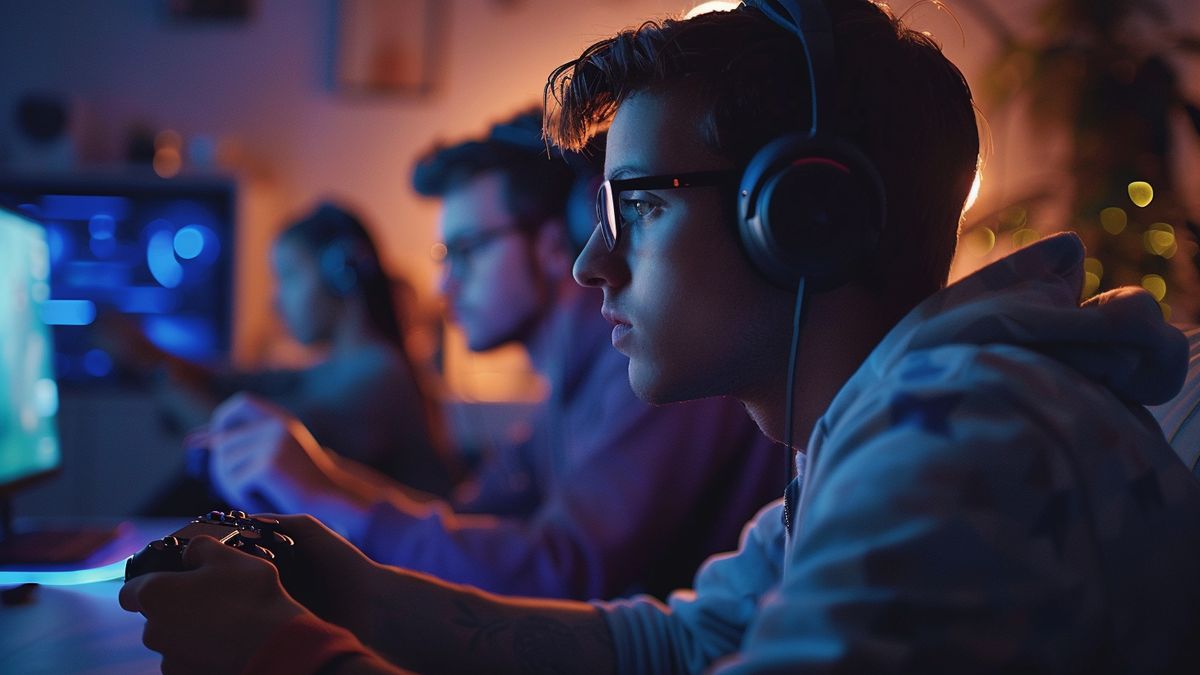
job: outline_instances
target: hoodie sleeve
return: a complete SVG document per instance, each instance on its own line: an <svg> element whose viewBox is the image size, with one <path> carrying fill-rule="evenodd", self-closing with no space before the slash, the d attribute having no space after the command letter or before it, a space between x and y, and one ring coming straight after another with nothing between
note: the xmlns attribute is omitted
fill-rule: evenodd
<svg viewBox="0 0 1200 675"><path fill-rule="evenodd" d="M950 349L937 359L921 358L899 363L895 386L874 388L832 428L820 456L810 457L811 479L781 586L766 597L739 653L720 664L719 673L934 672L1021 671L1058 672L1079 667L1078 638L1096 618L1099 598L1094 537L1073 454L1084 438L1063 435L1072 424L1100 423L1096 417L1128 415L1114 397L1089 418L1083 404L1095 389L1050 360L1013 350Z"/></svg>
<svg viewBox="0 0 1200 675"><path fill-rule="evenodd" d="M717 659L737 650L764 594L777 584L783 559L784 539L781 500L764 507L744 530L741 543L736 553L713 556L702 566L696 577L694 589L672 593L667 605L647 596L612 602L593 603L603 611L614 642L619 673L655 675L701 672Z"/></svg>

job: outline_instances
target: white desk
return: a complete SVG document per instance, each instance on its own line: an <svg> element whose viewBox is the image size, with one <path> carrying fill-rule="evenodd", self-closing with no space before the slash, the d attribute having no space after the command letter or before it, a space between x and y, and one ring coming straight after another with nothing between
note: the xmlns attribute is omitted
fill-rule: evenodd
<svg viewBox="0 0 1200 675"><path fill-rule="evenodd" d="M30 603L19 605L0 605L0 673L19 675L47 674L134 675L159 672L160 656L142 646L141 639L144 620L141 615L126 612L120 608L117 598L122 580L112 580L65 586L42 585L37 588ZM119 562L152 541L179 528L187 519L134 521L111 543L85 564L90 567ZM16 577L14 567L0 568L0 587L8 588Z"/></svg>

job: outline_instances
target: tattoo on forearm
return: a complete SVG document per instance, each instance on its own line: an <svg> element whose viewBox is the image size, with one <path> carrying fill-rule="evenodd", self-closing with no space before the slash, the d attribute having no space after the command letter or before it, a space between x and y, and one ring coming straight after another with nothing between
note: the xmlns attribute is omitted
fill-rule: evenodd
<svg viewBox="0 0 1200 675"><path fill-rule="evenodd" d="M494 648L510 647L521 672L542 675L579 672L585 665L585 651L596 646L586 644L589 640L603 646L611 646L611 637L604 626L597 627L592 623L573 626L561 620L536 615L491 619L482 618L465 600L455 600L458 615L453 622L472 632L468 645L469 650L478 651L486 644Z"/></svg>

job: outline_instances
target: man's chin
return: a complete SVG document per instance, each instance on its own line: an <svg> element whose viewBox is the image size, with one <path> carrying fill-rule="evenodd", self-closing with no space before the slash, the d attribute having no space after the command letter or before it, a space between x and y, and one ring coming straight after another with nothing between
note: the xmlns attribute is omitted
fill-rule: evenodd
<svg viewBox="0 0 1200 675"><path fill-rule="evenodd" d="M660 373L647 373L631 360L629 368L629 383L636 396L641 400L652 405L663 405L705 397L701 395L693 395L677 385L672 383Z"/></svg>

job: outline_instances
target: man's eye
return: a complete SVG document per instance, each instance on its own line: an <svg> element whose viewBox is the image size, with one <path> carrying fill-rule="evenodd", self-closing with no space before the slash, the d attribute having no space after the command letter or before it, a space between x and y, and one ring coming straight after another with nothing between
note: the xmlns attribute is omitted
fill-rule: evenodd
<svg viewBox="0 0 1200 675"><path fill-rule="evenodd" d="M651 214L654 209L654 205L645 200L635 199L621 199L622 218L626 220L637 220L645 217Z"/></svg>

